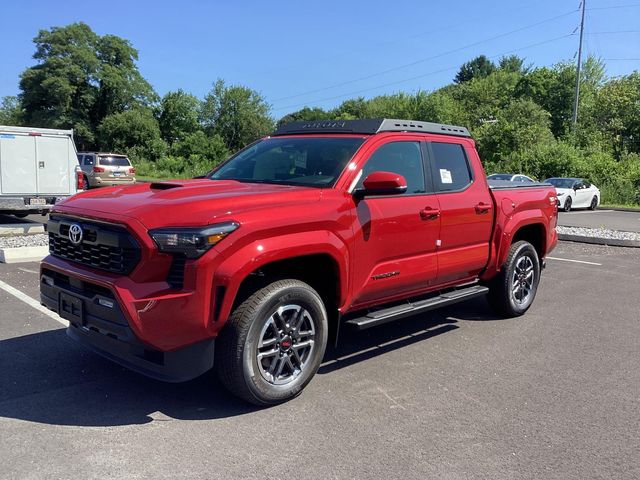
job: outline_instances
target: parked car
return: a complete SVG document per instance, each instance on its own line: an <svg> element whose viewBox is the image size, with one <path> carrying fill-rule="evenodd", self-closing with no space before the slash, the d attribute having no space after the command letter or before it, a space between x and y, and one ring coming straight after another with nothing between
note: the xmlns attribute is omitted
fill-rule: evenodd
<svg viewBox="0 0 640 480"><path fill-rule="evenodd" d="M547 254L557 245L556 191L550 185L503 184L489 188L475 145L466 128L415 121L379 120L296 122L280 127L274 134L250 145L213 170L206 178L149 183L82 193L57 206L48 223L50 254L41 263L41 302L70 321L67 334L108 358L144 374L167 381L187 381L214 367L225 387L242 398L258 405L278 404L299 394L319 369L330 335L335 342L342 327L362 330L485 294L501 316L522 316L533 303Z"/></svg>
<svg viewBox="0 0 640 480"><path fill-rule="evenodd" d="M600 203L601 195L599 189L587 180L582 178L549 178L544 181L554 186L556 190L558 198L558 207L567 212L574 208L588 208L594 211Z"/></svg>
<svg viewBox="0 0 640 480"><path fill-rule="evenodd" d="M488 180L497 180L517 182L526 183L536 183L535 180L525 175L519 174L492 174L487 177Z"/></svg>
<svg viewBox="0 0 640 480"><path fill-rule="evenodd" d="M113 153L93 152L78 152L78 158L84 177L85 182L88 188L105 186L128 185L132 185L136 183L135 170L127 156Z"/></svg>
<svg viewBox="0 0 640 480"><path fill-rule="evenodd" d="M79 170L72 130L65 130L9 126L0 126L0 213L6 213L21 217L34 213L46 213L59 201L70 196L83 189L82 176Z"/></svg>

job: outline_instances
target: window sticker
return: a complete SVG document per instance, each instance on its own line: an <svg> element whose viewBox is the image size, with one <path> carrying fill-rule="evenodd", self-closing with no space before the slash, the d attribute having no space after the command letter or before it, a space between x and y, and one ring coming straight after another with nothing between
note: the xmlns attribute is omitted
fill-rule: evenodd
<svg viewBox="0 0 640 480"><path fill-rule="evenodd" d="M440 172L441 182L444 184L451 184L453 183L452 176L450 171L446 169L440 169L439 172Z"/></svg>

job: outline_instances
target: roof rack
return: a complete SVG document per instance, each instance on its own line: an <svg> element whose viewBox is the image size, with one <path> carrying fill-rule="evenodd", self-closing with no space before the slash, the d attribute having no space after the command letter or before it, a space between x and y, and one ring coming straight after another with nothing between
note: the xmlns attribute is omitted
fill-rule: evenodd
<svg viewBox="0 0 640 480"><path fill-rule="evenodd" d="M314 121L297 121L280 126L271 136L313 133L373 134L383 132L398 132L407 131L470 137L468 129L464 127L410 120L386 119L365 119L361 120L336 120Z"/></svg>

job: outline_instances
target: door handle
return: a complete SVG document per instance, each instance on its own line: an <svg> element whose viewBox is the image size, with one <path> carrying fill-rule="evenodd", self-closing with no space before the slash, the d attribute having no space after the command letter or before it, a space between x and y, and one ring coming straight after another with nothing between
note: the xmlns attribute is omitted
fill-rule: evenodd
<svg viewBox="0 0 640 480"><path fill-rule="evenodd" d="M420 211L420 217L424 220L433 220L437 219L440 215L440 211L439 209L435 209L428 207L426 207Z"/></svg>
<svg viewBox="0 0 640 480"><path fill-rule="evenodd" d="M491 209L492 208L491 204L486 204L482 202L475 206L475 210L477 214L483 214L488 213Z"/></svg>

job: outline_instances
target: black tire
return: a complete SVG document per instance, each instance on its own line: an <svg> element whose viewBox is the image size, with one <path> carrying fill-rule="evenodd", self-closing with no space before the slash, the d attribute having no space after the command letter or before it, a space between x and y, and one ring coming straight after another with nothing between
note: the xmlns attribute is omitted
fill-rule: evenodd
<svg viewBox="0 0 640 480"><path fill-rule="evenodd" d="M572 200L570 196L565 200L564 209L563 207L564 212L570 212L570 211L572 207Z"/></svg>
<svg viewBox="0 0 640 480"><path fill-rule="evenodd" d="M292 279L276 281L254 292L235 309L216 341L215 368L219 378L229 391L248 402L262 406L279 404L297 396L311 380L319 368L326 348L328 332L328 319L325 307L319 294L306 283ZM306 341L300 341L303 321L312 326L311 331L308 326L306 332L314 331L313 341L308 351L302 345ZM279 378L285 367L291 376ZM269 331L274 331L274 337L263 341ZM276 368L265 368L265 362L271 366L276 362ZM298 367L298 374L293 369L295 363ZM296 322L298 328L288 328ZM295 317L286 315L292 310ZM304 363L300 360L307 352ZM269 372L277 369L275 376ZM259 360L259 355L268 355ZM265 353L259 349L270 349ZM280 353L271 355L274 350ZM295 347L296 337L299 343ZM282 331L275 333L282 326ZM268 341L270 346L264 346Z"/></svg>
<svg viewBox="0 0 640 480"><path fill-rule="evenodd" d="M23 212L19 213L13 213L14 216L18 218L26 218L29 214L30 216L30 212Z"/></svg>
<svg viewBox="0 0 640 480"><path fill-rule="evenodd" d="M540 277L540 267L539 260L536 250L529 242L519 241L511 245L508 255L500 271L490 284L488 298L491 305L498 313L507 317L514 317L523 315L530 307L535 297ZM533 274L527 296L524 295L525 290L522 286L523 276L526 276L526 272L521 272L520 266L531 264ZM520 290L513 292L517 282Z"/></svg>
<svg viewBox="0 0 640 480"><path fill-rule="evenodd" d="M89 180L88 182L88 177L85 175L83 175L83 179L84 186L83 190L85 191L90 189Z"/></svg>
<svg viewBox="0 0 640 480"><path fill-rule="evenodd" d="M595 211L597 207L598 203L598 199L595 195L592 199L592 200L589 207L590 210Z"/></svg>

